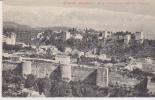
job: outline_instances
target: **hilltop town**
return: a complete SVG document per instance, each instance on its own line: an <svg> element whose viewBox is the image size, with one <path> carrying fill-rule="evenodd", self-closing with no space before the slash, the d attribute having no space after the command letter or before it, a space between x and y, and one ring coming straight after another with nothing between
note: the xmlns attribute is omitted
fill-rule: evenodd
<svg viewBox="0 0 155 100"><path fill-rule="evenodd" d="M3 91L3 96L19 96L23 97L32 96L38 96L55 97L59 96L76 97L87 97L91 96L96 97L127 97L150 96L155 96L155 40L145 39L143 32L138 32L120 31L116 32L104 30L98 31L94 29L88 28L81 29L77 28L67 28L64 30L59 29L59 30L46 29L40 28L42 29L28 30L7 29L6 30L4 26L3 41L3 71L2 75L3 79L2 87Z"/></svg>

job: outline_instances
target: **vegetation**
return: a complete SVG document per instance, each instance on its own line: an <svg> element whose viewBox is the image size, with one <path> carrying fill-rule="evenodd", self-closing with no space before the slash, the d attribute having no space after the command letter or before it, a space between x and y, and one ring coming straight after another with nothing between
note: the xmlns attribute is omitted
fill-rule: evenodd
<svg viewBox="0 0 155 100"><path fill-rule="evenodd" d="M20 86L20 84L24 83L25 81L23 77L20 76L22 75L18 75L13 72L9 70L10 71L3 71L2 74L3 78L2 79L2 92L3 90L2 95L4 97L9 97L22 96L26 96L26 94L19 93L17 92L21 91Z"/></svg>
<svg viewBox="0 0 155 100"><path fill-rule="evenodd" d="M155 82L155 77L154 75L151 79L152 82Z"/></svg>
<svg viewBox="0 0 155 100"><path fill-rule="evenodd" d="M2 89L4 98L5 96L8 97L8 96L13 97L19 96L24 97L22 96L27 96L27 94L20 92L18 92L22 90L20 84L24 84L24 87L33 89L41 94L43 93L48 97L107 97L105 96L112 97L130 97L153 96L153 94L148 94L147 85L147 81L148 81L147 77L144 77L139 84L136 85L135 88L129 88L126 86L113 86L111 85L107 88L103 88L96 86L96 85L89 82L81 81L74 81L68 82L58 79L46 78L48 77L42 78L36 78L36 77L32 75L28 75L26 79L25 79L20 75L16 74L11 71L3 71L2 76L3 74Z"/></svg>

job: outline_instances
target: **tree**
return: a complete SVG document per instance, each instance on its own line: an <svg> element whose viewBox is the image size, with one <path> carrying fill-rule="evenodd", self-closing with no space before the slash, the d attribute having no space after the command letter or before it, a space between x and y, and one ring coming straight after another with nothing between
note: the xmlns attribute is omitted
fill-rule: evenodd
<svg viewBox="0 0 155 100"><path fill-rule="evenodd" d="M147 92L148 89L147 88L148 78L146 76L139 84L135 86L135 89L140 92Z"/></svg>
<svg viewBox="0 0 155 100"><path fill-rule="evenodd" d="M87 84L86 84L82 86L81 89L81 93L82 93L84 97L92 97L96 96L96 90L95 92L91 85Z"/></svg>
<svg viewBox="0 0 155 100"><path fill-rule="evenodd" d="M54 81L52 84L51 90L50 90L52 98L53 97L67 97L65 96L69 97L67 96L72 96L72 91L71 86L68 82L62 81Z"/></svg>
<svg viewBox="0 0 155 100"><path fill-rule="evenodd" d="M36 86L36 80L37 80L35 76L31 74L32 75L28 75L26 80L25 83L25 87L28 88Z"/></svg>
<svg viewBox="0 0 155 100"><path fill-rule="evenodd" d="M150 79L152 80L150 81L155 82L155 76Z"/></svg>
<svg viewBox="0 0 155 100"><path fill-rule="evenodd" d="M40 94L44 93L46 97L47 96L50 96L51 82L49 79L50 78L44 77L46 78L40 78L37 80L37 84L38 90Z"/></svg>
<svg viewBox="0 0 155 100"><path fill-rule="evenodd" d="M71 82L71 84L72 92L73 96L78 97L82 97L83 95L81 92L81 87L82 83L79 81L73 81L75 82Z"/></svg>

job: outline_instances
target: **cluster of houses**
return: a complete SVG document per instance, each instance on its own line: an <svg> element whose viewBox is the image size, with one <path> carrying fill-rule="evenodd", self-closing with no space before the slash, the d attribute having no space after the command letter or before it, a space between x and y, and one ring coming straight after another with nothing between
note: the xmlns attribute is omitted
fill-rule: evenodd
<svg viewBox="0 0 155 100"><path fill-rule="evenodd" d="M143 32L137 32L133 33L126 31L117 32L105 31L100 31L96 32L89 33L91 34L95 34L97 35L99 40L105 39L107 39L105 40L110 39L114 41L123 40L125 45L126 44L127 44L127 46L132 39L133 39L137 41L139 43L143 43L144 39L144 35ZM84 35L77 33L77 35L75 31L75 34L70 34L72 33L67 31L65 34L65 39L67 40L71 38L82 40L83 36ZM87 32L82 33L84 34Z"/></svg>
<svg viewBox="0 0 155 100"><path fill-rule="evenodd" d="M5 43L9 45L15 45L16 43L16 34L12 32L6 35L3 35L3 43Z"/></svg>
<svg viewBox="0 0 155 100"><path fill-rule="evenodd" d="M125 68L131 71L133 71L135 69L139 69L145 72L154 73L155 72L155 68L154 61L153 62L152 58L148 57L147 58L139 59L135 59L133 58L129 60L127 66Z"/></svg>
<svg viewBox="0 0 155 100"><path fill-rule="evenodd" d="M26 43L18 42L16 40L16 34L13 32L8 32L10 33L3 34L3 43L5 43L5 44L14 46L17 45L21 47L29 47L29 45L24 44Z"/></svg>
<svg viewBox="0 0 155 100"><path fill-rule="evenodd" d="M97 35L98 39L101 40L113 40L114 42L116 41L123 40L124 42L124 44L128 45L130 42L131 41L134 39L135 40L139 43L143 43L144 39L144 35L143 32L137 32L133 33L126 31L117 32L105 31L95 31L95 32L93 31L83 30L83 31L72 28L75 30L73 32L68 30L69 31L63 32L58 32L63 34L59 34L66 40L71 39L71 38L75 39L82 40L85 33L87 33L87 31L89 32L88 33ZM11 33L3 34L3 43L5 43L9 45L19 45L23 47L29 46L24 43L16 42L16 34L12 32ZM44 32L39 32L41 33L38 33L36 38L38 39L42 39L44 38L43 34L44 36ZM33 41L34 40L33 36L31 40ZM49 38L48 35L47 38Z"/></svg>

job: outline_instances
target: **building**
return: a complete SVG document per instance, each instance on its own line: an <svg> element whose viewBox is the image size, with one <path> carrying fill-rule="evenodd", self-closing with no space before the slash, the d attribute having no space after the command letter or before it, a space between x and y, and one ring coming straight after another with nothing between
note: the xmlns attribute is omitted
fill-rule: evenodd
<svg viewBox="0 0 155 100"><path fill-rule="evenodd" d="M61 70L61 74L62 80L69 82L71 79L71 67L70 63L71 61L69 56L63 55L57 55L55 59L60 65Z"/></svg>
<svg viewBox="0 0 155 100"><path fill-rule="evenodd" d="M71 38L71 36L70 32L66 31L68 32L65 32L65 40L67 40Z"/></svg>
<svg viewBox="0 0 155 100"><path fill-rule="evenodd" d="M128 34L124 36L124 44L128 45L131 39L131 35L129 34Z"/></svg>
<svg viewBox="0 0 155 100"><path fill-rule="evenodd" d="M148 57L146 58L145 59L145 63L152 64L153 64L153 60L149 57Z"/></svg>
<svg viewBox="0 0 155 100"><path fill-rule="evenodd" d="M36 46L35 45L31 45L32 50L33 49L36 49Z"/></svg>
<svg viewBox="0 0 155 100"><path fill-rule="evenodd" d="M107 68L98 68L97 70L96 81L96 85L100 87L108 87L109 83L109 69Z"/></svg>
<svg viewBox="0 0 155 100"><path fill-rule="evenodd" d="M3 35L3 43L5 43L9 45L15 45L16 43L16 34L12 32L7 36Z"/></svg>
<svg viewBox="0 0 155 100"><path fill-rule="evenodd" d="M23 88L22 91L22 93L27 93L28 95L28 97L45 97L45 95L43 93L41 94L37 91L25 88Z"/></svg>
<svg viewBox="0 0 155 100"><path fill-rule="evenodd" d="M108 31L104 31L99 34L99 39L110 39L112 35L112 32Z"/></svg>
<svg viewBox="0 0 155 100"><path fill-rule="evenodd" d="M83 38L84 37L80 34L76 34L72 36L74 39L82 40Z"/></svg>
<svg viewBox="0 0 155 100"><path fill-rule="evenodd" d="M140 62L131 62L124 68L130 71L133 71L135 69L142 69L143 67L142 63Z"/></svg>
<svg viewBox="0 0 155 100"><path fill-rule="evenodd" d="M101 60L106 60L106 54L102 54L97 57Z"/></svg>
<svg viewBox="0 0 155 100"><path fill-rule="evenodd" d="M78 55L80 56L78 57L84 56L84 52L80 51Z"/></svg>
<svg viewBox="0 0 155 100"><path fill-rule="evenodd" d="M22 74L24 78L26 75L30 75L32 73L31 62L32 61L23 61L21 64L22 70Z"/></svg>
<svg viewBox="0 0 155 100"><path fill-rule="evenodd" d="M36 51L37 54L46 54L46 51L42 48L37 48Z"/></svg>
<svg viewBox="0 0 155 100"><path fill-rule="evenodd" d="M57 63L65 65L69 65L70 63L70 56L65 55L61 54L63 55L56 55L55 59Z"/></svg>
<svg viewBox="0 0 155 100"><path fill-rule="evenodd" d="M56 55L56 54L60 53L60 52L56 46L50 46L50 48L49 48L52 54L52 55Z"/></svg>
<svg viewBox="0 0 155 100"><path fill-rule="evenodd" d="M155 93L155 83L151 81L151 77L147 77L148 79L147 87L148 91L148 92L152 93L150 92Z"/></svg>
<svg viewBox="0 0 155 100"><path fill-rule="evenodd" d="M135 32L135 40L140 41L138 42L143 43L144 39L144 37L143 32Z"/></svg>
<svg viewBox="0 0 155 100"><path fill-rule="evenodd" d="M116 41L120 38L119 37L117 34L113 34L112 36L112 40L115 41Z"/></svg>
<svg viewBox="0 0 155 100"><path fill-rule="evenodd" d="M41 32L37 34L37 39L41 39L43 36L44 32Z"/></svg>

